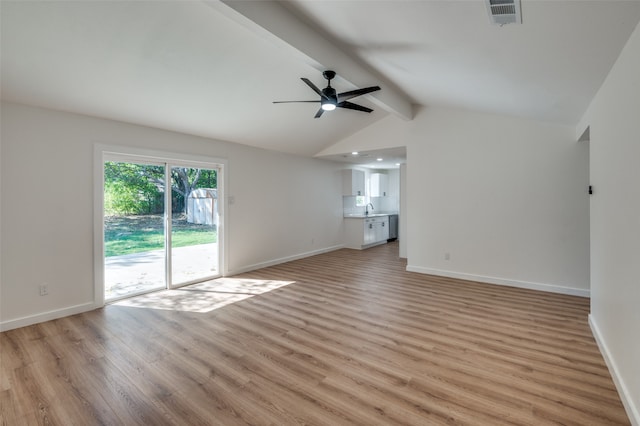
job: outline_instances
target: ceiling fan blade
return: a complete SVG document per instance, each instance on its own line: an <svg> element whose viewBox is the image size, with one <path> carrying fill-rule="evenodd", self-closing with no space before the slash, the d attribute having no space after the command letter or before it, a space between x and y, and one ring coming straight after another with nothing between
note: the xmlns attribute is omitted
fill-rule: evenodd
<svg viewBox="0 0 640 426"><path fill-rule="evenodd" d="M319 103L322 101L318 100L304 100L300 101L273 101L272 103L276 104L279 103Z"/></svg>
<svg viewBox="0 0 640 426"><path fill-rule="evenodd" d="M339 100L341 101L345 101L349 99L369 93L380 90L380 86L374 86L365 88L360 89L356 89L351 91L344 92L337 95Z"/></svg>
<svg viewBox="0 0 640 426"><path fill-rule="evenodd" d="M303 78L300 79L305 82L311 89L323 98L326 98L325 94L313 83L308 79L303 77Z"/></svg>
<svg viewBox="0 0 640 426"><path fill-rule="evenodd" d="M337 107L354 110L365 112L369 113L373 111L373 109L366 107L353 103L345 101L344 101L337 103Z"/></svg>
<svg viewBox="0 0 640 426"><path fill-rule="evenodd" d="M320 118L322 115L324 111L321 107L315 115L314 118Z"/></svg>

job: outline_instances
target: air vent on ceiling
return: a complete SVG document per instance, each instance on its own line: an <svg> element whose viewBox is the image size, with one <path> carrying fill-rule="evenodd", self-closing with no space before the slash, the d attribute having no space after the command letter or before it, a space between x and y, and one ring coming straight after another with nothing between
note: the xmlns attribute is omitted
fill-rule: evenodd
<svg viewBox="0 0 640 426"><path fill-rule="evenodd" d="M521 9L520 0L485 0L491 21L495 24L503 26L502 25L513 23L522 24L521 13Z"/></svg>

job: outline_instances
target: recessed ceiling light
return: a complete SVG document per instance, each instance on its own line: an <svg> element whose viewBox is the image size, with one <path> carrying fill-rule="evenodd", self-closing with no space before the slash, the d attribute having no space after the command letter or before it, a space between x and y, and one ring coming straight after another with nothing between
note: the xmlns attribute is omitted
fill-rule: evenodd
<svg viewBox="0 0 640 426"><path fill-rule="evenodd" d="M377 158L377 161L383 161L383 158Z"/></svg>
<svg viewBox="0 0 640 426"><path fill-rule="evenodd" d="M401 165L401 163L397 163L394 165L399 166Z"/></svg>
<svg viewBox="0 0 640 426"><path fill-rule="evenodd" d="M351 154L355 156L359 154L357 151L353 151Z"/></svg>

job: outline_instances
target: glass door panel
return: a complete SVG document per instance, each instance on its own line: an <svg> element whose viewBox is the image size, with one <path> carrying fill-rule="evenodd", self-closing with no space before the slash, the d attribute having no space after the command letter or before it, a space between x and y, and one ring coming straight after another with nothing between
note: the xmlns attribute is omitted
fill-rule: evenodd
<svg viewBox="0 0 640 426"><path fill-rule="evenodd" d="M111 161L104 161L104 262L105 300L109 301L166 287L164 203L164 177L165 169L164 165Z"/></svg>
<svg viewBox="0 0 640 426"><path fill-rule="evenodd" d="M217 187L218 169L172 166L170 171L172 184L171 201L171 236L170 240L171 254L171 286L178 286L219 276L218 253L218 242L217 233L219 220L218 209L218 191Z"/></svg>

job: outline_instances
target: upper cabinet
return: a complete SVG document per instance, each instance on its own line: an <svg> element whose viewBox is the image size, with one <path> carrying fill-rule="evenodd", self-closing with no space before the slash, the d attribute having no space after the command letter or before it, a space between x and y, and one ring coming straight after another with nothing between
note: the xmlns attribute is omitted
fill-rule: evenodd
<svg viewBox="0 0 640 426"><path fill-rule="evenodd" d="M377 173L372 173L370 179L370 197L378 197L385 196L389 195L388 190L388 178L387 174Z"/></svg>
<svg viewBox="0 0 640 426"><path fill-rule="evenodd" d="M344 169L343 172L343 195L348 196L365 196L365 175L364 171L352 169Z"/></svg>

